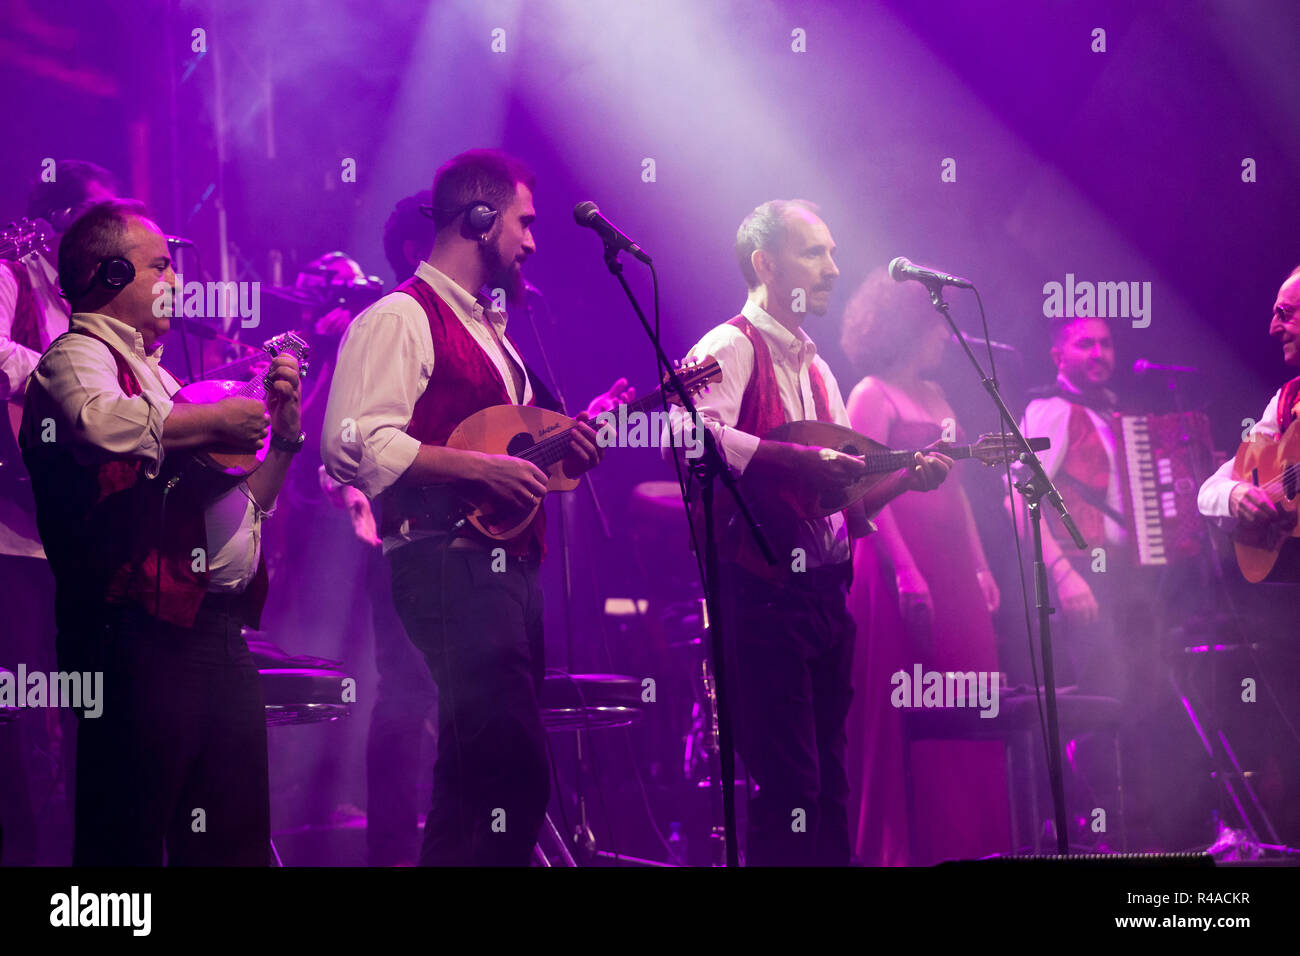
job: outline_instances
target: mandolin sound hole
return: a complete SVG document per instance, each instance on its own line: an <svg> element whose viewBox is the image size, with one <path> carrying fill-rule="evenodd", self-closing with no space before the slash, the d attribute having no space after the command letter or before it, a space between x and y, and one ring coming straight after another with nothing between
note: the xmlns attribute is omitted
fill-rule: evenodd
<svg viewBox="0 0 1300 956"><path fill-rule="evenodd" d="M534 444L533 438L531 434L527 432L521 432L513 436L507 444L506 453L511 456L520 458L521 454Z"/></svg>

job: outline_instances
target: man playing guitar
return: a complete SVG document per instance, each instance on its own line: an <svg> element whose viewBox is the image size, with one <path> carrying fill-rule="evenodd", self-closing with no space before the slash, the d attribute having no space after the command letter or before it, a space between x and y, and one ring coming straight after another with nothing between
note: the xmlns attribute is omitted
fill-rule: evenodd
<svg viewBox="0 0 1300 956"><path fill-rule="evenodd" d="M1203 483L1197 498L1200 512L1227 527L1236 526L1239 531L1263 537L1271 531L1280 534L1292 531L1295 524L1295 513L1280 509L1263 488L1250 481L1233 478L1234 460L1230 459ZM1300 370L1300 275L1299 266L1290 273L1278 290L1269 327L1269 334L1281 343L1283 360L1290 367ZM1250 430L1248 440L1273 440L1284 434L1295 420L1300 399L1300 377L1296 377L1278 390Z"/></svg>

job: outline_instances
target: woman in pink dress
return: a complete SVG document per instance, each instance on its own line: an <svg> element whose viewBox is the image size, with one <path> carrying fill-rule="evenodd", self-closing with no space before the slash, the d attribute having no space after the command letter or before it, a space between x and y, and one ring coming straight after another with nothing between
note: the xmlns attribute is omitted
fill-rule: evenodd
<svg viewBox="0 0 1300 956"><path fill-rule="evenodd" d="M1000 601L958 473L932 494L897 498L875 520L880 532L855 542L853 586L848 605L859 628L854 678L855 700L848 724L851 783L856 789L856 855L865 865L929 865L945 859L972 858L1010 849L1004 754L1000 741L919 740L910 747L914 803L906 804L902 711L891 706L891 675L920 663L924 671L999 672L992 616ZM842 341L846 354L866 376L853 389L847 404L853 428L894 448L921 448L938 439L965 443L965 430L933 376L950 335L919 283L895 283L882 269L867 278L846 309ZM909 813L914 822L915 844L909 842Z"/></svg>

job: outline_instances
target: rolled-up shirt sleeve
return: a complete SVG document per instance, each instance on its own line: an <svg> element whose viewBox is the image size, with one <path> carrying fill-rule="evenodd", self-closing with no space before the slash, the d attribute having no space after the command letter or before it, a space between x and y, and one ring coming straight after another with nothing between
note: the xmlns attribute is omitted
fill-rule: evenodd
<svg viewBox="0 0 1300 956"><path fill-rule="evenodd" d="M327 406L321 443L323 464L330 477L343 484L351 485L372 499L396 482L416 458L421 443L405 431L432 374L434 357L431 338L422 312L411 312L383 300L357 318L348 328L341 345Z"/></svg>
<svg viewBox="0 0 1300 956"><path fill-rule="evenodd" d="M740 331L727 324L710 330L688 354L688 359L702 359L710 354L719 362L721 379L695 398L696 407L703 424L712 434L733 473L738 476L743 474L759 445L760 438L736 428L743 395L753 369L754 359L753 347ZM683 445L682 433L688 418L679 406L673 406L668 426L672 429L672 443L679 448ZM666 453L668 442L664 442Z"/></svg>
<svg viewBox="0 0 1300 956"><path fill-rule="evenodd" d="M1233 489L1239 482L1231 476L1236 456L1223 463L1202 485L1198 493L1198 508L1203 515L1212 519L1221 528L1229 531L1236 523L1236 519L1230 516L1230 497ZM1277 437L1278 406L1280 395L1280 390L1271 399L1260 419L1253 424L1248 433L1250 438L1272 439Z"/></svg>
<svg viewBox="0 0 1300 956"><path fill-rule="evenodd" d="M130 455L146 460L148 477L156 477L164 457L162 438L165 421L173 409L173 401L161 394L141 394L127 397L119 383L116 363L104 344L89 336L64 336L57 345L46 352L32 374L31 382L40 388L41 395L38 411L53 412L54 440L63 440L66 429L70 439L82 448L98 450L112 456ZM44 422L34 422L37 435L43 430Z"/></svg>

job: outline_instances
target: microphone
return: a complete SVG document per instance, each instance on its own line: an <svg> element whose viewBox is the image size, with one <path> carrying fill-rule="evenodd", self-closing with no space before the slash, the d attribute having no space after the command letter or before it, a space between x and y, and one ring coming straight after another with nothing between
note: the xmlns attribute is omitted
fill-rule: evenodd
<svg viewBox="0 0 1300 956"><path fill-rule="evenodd" d="M590 201L577 203L573 210L576 223L580 226L591 229L599 234L606 244L629 253L647 265L653 264L651 258L633 241L623 233L601 214L596 204Z"/></svg>
<svg viewBox="0 0 1300 956"><path fill-rule="evenodd" d="M1161 364L1149 362L1145 359L1137 359L1133 366L1134 374L1140 376L1149 373L1184 374L1199 374L1201 370L1195 367Z"/></svg>
<svg viewBox="0 0 1300 956"><path fill-rule="evenodd" d="M969 335L964 335L966 341L973 346L977 346L989 348L996 350L1019 354L1019 350L1014 346L994 340L988 340L981 337ZM951 340L956 344L960 344L960 339L955 335L950 335Z"/></svg>
<svg viewBox="0 0 1300 956"><path fill-rule="evenodd" d="M182 237L170 235L166 235L165 238L167 243L170 248L196 248L196 244L192 241Z"/></svg>
<svg viewBox="0 0 1300 956"><path fill-rule="evenodd" d="M973 283L966 279L954 276L914 264L904 257L899 256L891 261L888 268L890 276L899 282L910 280L920 281L929 287L935 288L945 285L949 285L960 288L974 288Z"/></svg>

